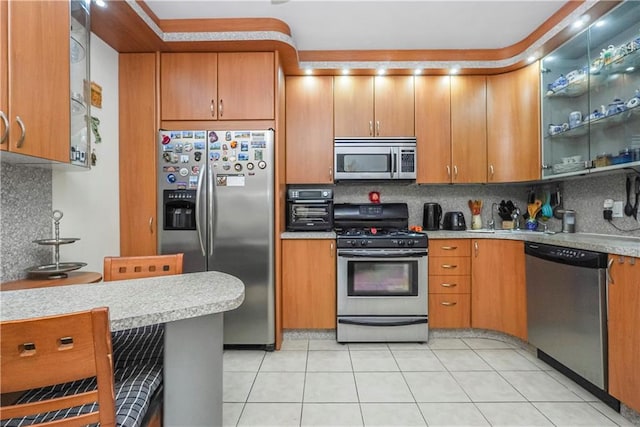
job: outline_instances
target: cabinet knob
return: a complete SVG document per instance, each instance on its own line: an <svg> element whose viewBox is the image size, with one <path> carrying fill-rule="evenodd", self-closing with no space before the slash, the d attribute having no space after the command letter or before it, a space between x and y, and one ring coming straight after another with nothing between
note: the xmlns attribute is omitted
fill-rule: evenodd
<svg viewBox="0 0 640 427"><path fill-rule="evenodd" d="M491 178L493 178L494 174L494 166L492 165L489 166L490 174Z"/></svg>
<svg viewBox="0 0 640 427"><path fill-rule="evenodd" d="M458 303L454 302L450 302L445 301L441 302L441 305L446 306L454 306Z"/></svg>
<svg viewBox="0 0 640 427"><path fill-rule="evenodd" d="M380 121L376 121L376 136L379 136L380 134Z"/></svg>
<svg viewBox="0 0 640 427"><path fill-rule="evenodd" d="M220 99L219 104L219 117L222 117L223 115L223 101L224 100Z"/></svg>
<svg viewBox="0 0 640 427"><path fill-rule="evenodd" d="M455 283L441 283L440 285L443 287L448 288L452 288L457 286L457 284Z"/></svg>
<svg viewBox="0 0 640 427"><path fill-rule="evenodd" d="M211 116L214 117L215 117L215 100L213 99L211 99L210 108Z"/></svg>
<svg viewBox="0 0 640 427"><path fill-rule="evenodd" d="M455 164L453 168L454 170L454 179L457 179L458 173L458 169L456 165Z"/></svg>
<svg viewBox="0 0 640 427"><path fill-rule="evenodd" d="M373 136L373 121L370 120L369 123L369 135L372 136Z"/></svg>
<svg viewBox="0 0 640 427"><path fill-rule="evenodd" d="M447 171L447 175L450 180L451 177L451 169L449 165L446 166Z"/></svg>

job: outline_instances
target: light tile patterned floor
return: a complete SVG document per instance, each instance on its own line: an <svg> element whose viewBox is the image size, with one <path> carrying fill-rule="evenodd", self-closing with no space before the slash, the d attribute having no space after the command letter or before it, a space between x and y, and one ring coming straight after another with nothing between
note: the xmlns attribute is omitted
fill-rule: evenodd
<svg viewBox="0 0 640 427"><path fill-rule="evenodd" d="M586 391L524 350L500 341L481 338L434 338L427 344L339 344L332 340L291 340L283 342L282 351L224 350L224 426L497 426L628 426L633 425Z"/></svg>

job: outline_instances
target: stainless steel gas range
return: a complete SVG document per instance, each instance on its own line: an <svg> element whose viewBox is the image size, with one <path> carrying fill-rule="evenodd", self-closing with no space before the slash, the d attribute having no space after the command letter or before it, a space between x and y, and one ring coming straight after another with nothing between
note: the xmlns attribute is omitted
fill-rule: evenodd
<svg viewBox="0 0 640 427"><path fill-rule="evenodd" d="M428 338L428 239L426 234L408 231L408 206L403 203L384 204L337 204L334 208L334 225L337 231L337 342L426 342Z"/></svg>

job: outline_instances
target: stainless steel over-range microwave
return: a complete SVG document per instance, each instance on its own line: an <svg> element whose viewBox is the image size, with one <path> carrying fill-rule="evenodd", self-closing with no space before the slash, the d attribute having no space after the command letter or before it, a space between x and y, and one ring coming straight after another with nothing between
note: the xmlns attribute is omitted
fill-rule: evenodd
<svg viewBox="0 0 640 427"><path fill-rule="evenodd" d="M336 138L334 144L334 180L416 180L416 137L401 137L387 138L377 137L375 138Z"/></svg>

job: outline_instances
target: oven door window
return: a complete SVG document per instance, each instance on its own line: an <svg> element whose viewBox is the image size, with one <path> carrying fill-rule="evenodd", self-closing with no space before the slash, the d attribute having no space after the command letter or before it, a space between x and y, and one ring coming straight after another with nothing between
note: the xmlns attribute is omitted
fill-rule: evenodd
<svg viewBox="0 0 640 427"><path fill-rule="evenodd" d="M359 153L355 152L353 153L336 154L336 168L338 172L349 173L390 173L391 169L391 155L389 152L385 153Z"/></svg>
<svg viewBox="0 0 640 427"><path fill-rule="evenodd" d="M403 296L418 296L418 261L414 260L402 261L377 261L350 261L348 264L348 284L347 288L348 296Z"/></svg>

